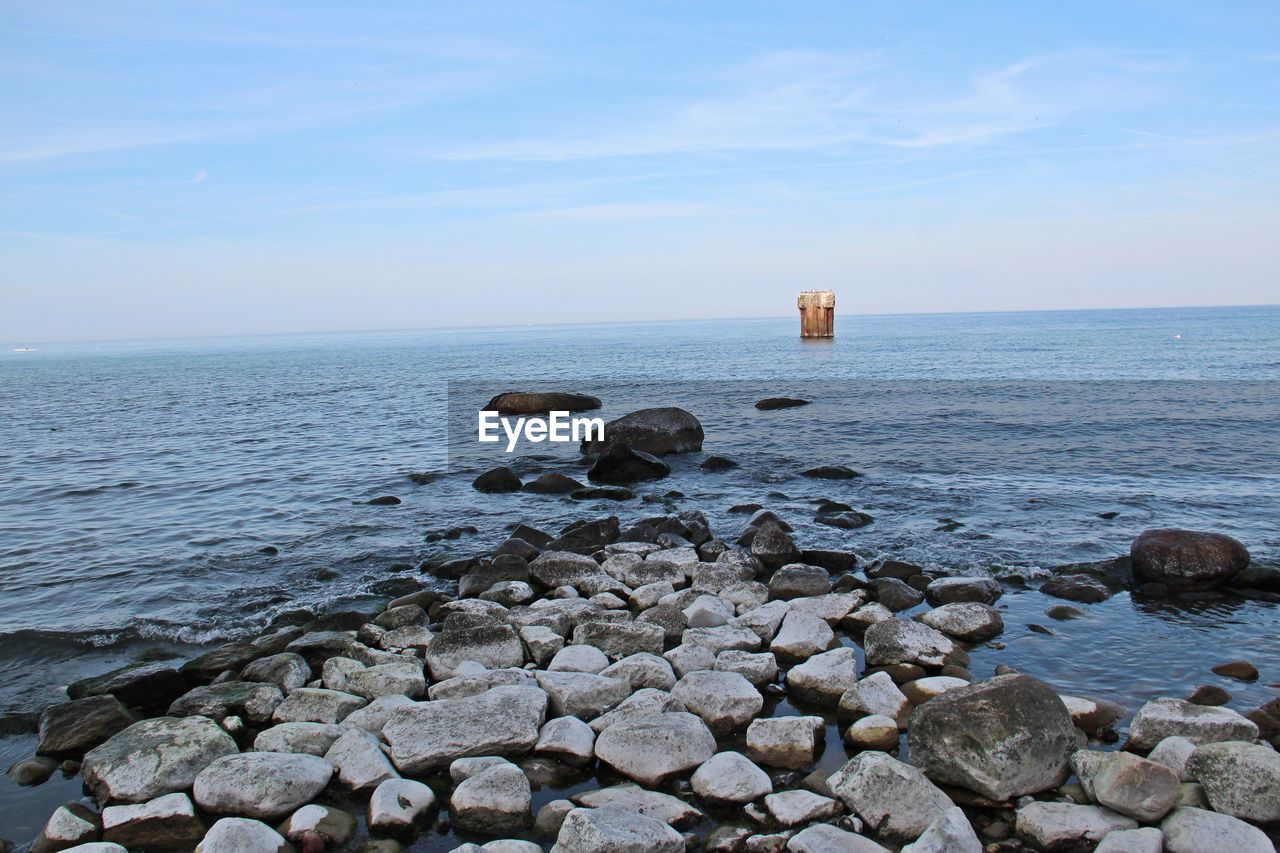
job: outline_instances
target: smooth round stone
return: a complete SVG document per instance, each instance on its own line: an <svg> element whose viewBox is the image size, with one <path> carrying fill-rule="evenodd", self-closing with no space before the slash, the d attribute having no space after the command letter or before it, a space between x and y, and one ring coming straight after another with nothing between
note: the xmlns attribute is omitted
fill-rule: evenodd
<svg viewBox="0 0 1280 853"><path fill-rule="evenodd" d="M899 729L894 719L883 715L869 715L854 722L845 732L844 739L847 744L861 750L891 751L899 746Z"/></svg>
<svg viewBox="0 0 1280 853"><path fill-rule="evenodd" d="M769 775L741 753L731 751L719 753L700 766L691 779L693 790L701 798L711 802L732 805L744 805L772 792L773 788Z"/></svg>

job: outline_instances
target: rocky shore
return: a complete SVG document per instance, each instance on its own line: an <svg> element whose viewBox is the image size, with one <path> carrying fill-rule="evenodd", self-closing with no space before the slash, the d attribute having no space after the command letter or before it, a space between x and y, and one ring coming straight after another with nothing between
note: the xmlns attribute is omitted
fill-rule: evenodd
<svg viewBox="0 0 1280 853"><path fill-rule="evenodd" d="M145 662L77 683L40 717L38 755L9 771L29 784L58 771L81 774L89 797L56 809L31 851L199 850L206 852L443 849L507 851L953 851L1273 851L1280 815L1280 699L1241 714L1213 695L1161 698L1134 709L1054 690L1027 671L971 672L973 647L1001 648L1003 584L987 576L943 576L893 559L864 563L851 551L806 549L787 520L761 507L736 531L715 531L698 510L632 518L593 518L553 531L519 523L493 551L442 561L431 572L457 582L447 593L425 587L385 603L379 613L339 612L279 622L257 636L215 648L182 665ZM1274 596L1274 571L1250 566L1245 546L1223 535L1165 529L1139 534L1127 559L1067 573L1044 585L1062 608L1087 608L1125 586L1147 596L1194 596L1230 583ZM699 450L702 436L677 409L633 419L628 444L597 448L591 481L615 487L661 477L661 455ZM1228 661L1220 674L1246 681L1260 676L1251 662ZM844 480L857 472L830 465L811 476ZM506 478L489 471L475 483L479 490ZM857 516L851 507L834 506L826 514Z"/></svg>

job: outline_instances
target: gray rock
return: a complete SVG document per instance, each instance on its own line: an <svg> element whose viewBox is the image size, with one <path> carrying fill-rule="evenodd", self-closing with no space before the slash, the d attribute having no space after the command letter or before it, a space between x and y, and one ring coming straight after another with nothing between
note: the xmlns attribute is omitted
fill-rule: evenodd
<svg viewBox="0 0 1280 853"><path fill-rule="evenodd" d="M31 846L32 853L49 853L92 842L99 837L101 829L101 817L80 803L71 803L56 808L46 823L41 833Z"/></svg>
<svg viewBox="0 0 1280 853"><path fill-rule="evenodd" d="M902 848L901 853L981 853L984 849L968 819L961 808L953 806L934 820L916 841Z"/></svg>
<svg viewBox="0 0 1280 853"><path fill-rule="evenodd" d="M273 829L260 821L242 818L228 817L217 821L196 848L196 853L291 853L293 847Z"/></svg>
<svg viewBox="0 0 1280 853"><path fill-rule="evenodd" d="M1184 700L1165 697L1153 700L1143 705L1136 715L1130 727L1129 740L1132 749L1142 752L1149 751L1167 736L1182 736L1196 745L1227 741L1251 741L1258 737L1258 729L1255 723L1228 708L1197 705Z"/></svg>
<svg viewBox="0 0 1280 853"><path fill-rule="evenodd" d="M867 666L882 666L901 663L906 663L937 667L944 665L947 656L957 651L955 644L941 632L920 623L894 617L872 625L866 629L863 640Z"/></svg>
<svg viewBox="0 0 1280 853"><path fill-rule="evenodd" d="M1215 811L1258 823L1266 824L1280 821L1280 754L1272 748L1254 743L1238 742L1220 742L1198 746L1187 765L1187 770L1203 787L1210 804Z"/></svg>
<svg viewBox="0 0 1280 853"><path fill-rule="evenodd" d="M767 568L777 569L784 565L798 562L802 555L791 535L775 522L767 521L758 528L751 542L751 555Z"/></svg>
<svg viewBox="0 0 1280 853"><path fill-rule="evenodd" d="M752 760L769 766L795 770L804 770L812 766L815 760L819 733L824 727L823 718L815 716L790 716L754 720L749 726L746 739L748 755Z"/></svg>
<svg viewBox="0 0 1280 853"><path fill-rule="evenodd" d="M1163 834L1159 829L1152 827L1123 830L1114 830L1106 835L1100 844L1095 848L1094 853L1162 853L1164 846Z"/></svg>
<svg viewBox="0 0 1280 853"><path fill-rule="evenodd" d="M349 714L342 722L342 727L362 729L380 735L391 714L398 708L413 704L413 700L403 695L388 695L376 698L367 705Z"/></svg>
<svg viewBox="0 0 1280 853"><path fill-rule="evenodd" d="M396 778L387 780L378 785L371 796L368 809L368 826L372 832L394 835L402 835L411 833L425 822L436 803L436 797L431 788L417 781Z"/></svg>
<svg viewBox="0 0 1280 853"><path fill-rule="evenodd" d="M628 682L610 677L583 672L538 672L535 677L539 685L546 693L550 701L550 711L553 716L573 716L583 720L593 719L626 699L632 693Z"/></svg>
<svg viewBox="0 0 1280 853"><path fill-rule="evenodd" d="M450 799L450 811L453 823L458 829L487 835L499 835L520 830L532 823L532 795L529 781L520 768L506 761L479 772L457 785Z"/></svg>
<svg viewBox="0 0 1280 853"><path fill-rule="evenodd" d="M917 617L920 622L945 634L950 637L971 643L981 642L999 635L1003 630L1003 620L999 612L989 605L973 602L946 604Z"/></svg>
<svg viewBox="0 0 1280 853"><path fill-rule="evenodd" d="M293 690L305 686L312 676L310 667L302 656L292 652L285 652L257 659L243 668L240 676L242 681L274 684L286 695Z"/></svg>
<svg viewBox="0 0 1280 853"><path fill-rule="evenodd" d="M662 654L665 642L665 632L661 626L647 622L629 622L619 623L587 622L578 625L573 632L573 643L591 645L602 651L611 659L615 660L638 653Z"/></svg>
<svg viewBox="0 0 1280 853"><path fill-rule="evenodd" d="M935 606L966 602L974 602L991 605L1002 595L1002 589L998 581L988 577L972 576L970 577L952 577L940 578L931 582L925 590L925 597Z"/></svg>
<svg viewBox="0 0 1280 853"><path fill-rule="evenodd" d="M935 820L947 812L953 805L950 799L917 769L880 752L865 752L856 756L828 778L830 789L879 836L900 843L918 838Z"/></svg>
<svg viewBox="0 0 1280 853"><path fill-rule="evenodd" d="M642 688L634 693L612 710L589 722L589 726L598 734L610 726L620 721L658 713L675 712L683 712L687 709L680 701L667 692L653 688Z"/></svg>
<svg viewBox="0 0 1280 853"><path fill-rule="evenodd" d="M528 565L529 576L543 585L552 589L562 586L576 586L585 579L605 574L599 563L590 557L570 552L547 551L543 553Z"/></svg>
<svg viewBox="0 0 1280 853"><path fill-rule="evenodd" d="M373 789L386 780L399 777L381 749L380 742L376 736L362 729L355 728L347 731L333 744L324 757L333 766L339 783L347 789L357 791Z"/></svg>
<svg viewBox="0 0 1280 853"><path fill-rule="evenodd" d="M890 577L883 577L870 580L869 585L874 592L878 603L892 611L896 612L912 608L924 601L924 594L906 583L902 580Z"/></svg>
<svg viewBox="0 0 1280 853"><path fill-rule="evenodd" d="M833 631L826 621L812 614L799 611L787 612L780 627L770 643L770 650L780 662L787 663L799 662L832 648L837 642Z"/></svg>
<svg viewBox="0 0 1280 853"><path fill-rule="evenodd" d="M894 719L883 715L870 715L861 718L852 723L844 734L844 742L859 751L866 750L891 751L898 748L900 739L898 724Z"/></svg>
<svg viewBox="0 0 1280 853"><path fill-rule="evenodd" d="M741 675L755 687L759 688L774 681L779 671L776 659L771 652L754 653L740 650L725 650L717 655L714 668L716 671L731 672Z"/></svg>
<svg viewBox="0 0 1280 853"><path fill-rule="evenodd" d="M744 805L772 792L773 786L769 776L748 758L740 753L731 751L716 754L700 766L692 776L691 782L694 792L702 799L713 803L727 805Z"/></svg>
<svg viewBox="0 0 1280 853"><path fill-rule="evenodd" d="M201 771L194 781L193 791L195 801L202 810L218 814L243 816L263 820L275 820L283 817L318 796L327 785L333 773L333 767L327 760L309 755L267 752L261 753L251 752L222 757Z"/></svg>
<svg viewBox="0 0 1280 853"><path fill-rule="evenodd" d="M872 674L850 686L840 698L838 708L841 715L846 718L856 718L869 715L880 715L893 719L900 730L906 730L908 720L912 711L911 704L887 672L882 671Z"/></svg>
<svg viewBox="0 0 1280 853"><path fill-rule="evenodd" d="M1020 838L1035 845L1037 849L1048 851L1090 849L1113 831L1137 828L1137 822L1100 806L1065 803L1033 802L1018 809L1016 820L1016 832Z"/></svg>
<svg viewBox="0 0 1280 853"><path fill-rule="evenodd" d="M365 705L367 701L362 697L340 691L308 687L295 689L276 708L272 715L272 720L277 723L296 722L311 722L335 724L343 721L349 714Z"/></svg>
<svg viewBox="0 0 1280 853"><path fill-rule="evenodd" d="M537 742L539 731L545 719L548 697L542 690L522 687L498 687L472 697L424 702L394 710L382 732L390 746L392 761L400 772L416 775L443 766L460 757L486 755L517 756L529 751Z"/></svg>
<svg viewBox="0 0 1280 853"><path fill-rule="evenodd" d="M887 849L874 841L858 834L844 830L832 825L819 823L807 828L788 839L785 849L791 853L885 853Z"/></svg>
<svg viewBox="0 0 1280 853"><path fill-rule="evenodd" d="M599 759L619 772L643 785L655 785L669 777L697 768L714 754L716 746L714 737L703 721L693 714L676 712L641 716L614 723L597 736L595 751Z"/></svg>
<svg viewBox="0 0 1280 853"><path fill-rule="evenodd" d="M1246 548L1238 541L1222 534L1173 529L1146 530L1131 543L1130 556L1135 579L1140 582L1164 584L1170 591L1204 590L1228 580L1248 566L1250 557Z"/></svg>
<svg viewBox="0 0 1280 853"><path fill-rule="evenodd" d="M784 827L793 827L835 817L843 813L844 809L840 803L833 799L802 789L796 789L766 795L763 804L766 812L777 825Z"/></svg>
<svg viewBox="0 0 1280 853"><path fill-rule="evenodd" d="M512 626L493 621L485 621L472 624L453 620L457 617L451 617L426 649L427 665L434 680L444 680L458 674L458 668L464 661L474 661L490 669L522 666L524 662L524 646Z"/></svg>
<svg viewBox="0 0 1280 853"><path fill-rule="evenodd" d="M194 847L205 835L205 827L196 814L190 798L184 793L173 793L152 800L147 803L106 807L102 813L103 840L133 849L184 849Z"/></svg>
<svg viewBox="0 0 1280 853"><path fill-rule="evenodd" d="M1237 818L1194 807L1180 807L1175 809L1162 821L1160 828L1164 837L1164 848L1167 853L1217 853L1224 850L1233 853L1274 853L1275 849L1265 832Z"/></svg>
<svg viewBox="0 0 1280 853"><path fill-rule="evenodd" d="M1177 802L1181 791L1177 774L1164 765L1124 752L1108 753L1100 759L1091 781L1093 796L1098 803L1120 813L1146 823L1152 823L1161 819Z"/></svg>
<svg viewBox="0 0 1280 853"><path fill-rule="evenodd" d="M1175 772L1181 782L1189 782L1194 780L1194 776L1188 771L1187 764L1197 748L1195 744L1185 738L1177 736L1171 736L1163 739L1152 749L1148 756L1150 760L1158 762L1168 767Z"/></svg>
<svg viewBox="0 0 1280 853"><path fill-rule="evenodd" d="M573 716L562 716L547 722L541 729L538 740L534 748L535 754L548 756L574 766L586 766L594 759L594 745L596 734L587 723Z"/></svg>
<svg viewBox="0 0 1280 853"><path fill-rule="evenodd" d="M80 769L86 783L101 804L145 802L166 794L189 789L199 773L216 760L239 752L235 741L213 721L203 717L181 718L163 717L137 722L86 754Z"/></svg>
<svg viewBox="0 0 1280 853"><path fill-rule="evenodd" d="M668 691L673 687L677 680L671 664L661 656L643 652L627 656L603 669L599 674L626 682L632 691L648 688L654 688Z"/></svg>
<svg viewBox="0 0 1280 853"><path fill-rule="evenodd" d="M334 724L303 722L290 722L276 725L262 731L254 738L253 749L257 752L274 752L308 754L322 757L339 737L346 731L346 727Z"/></svg>
<svg viewBox="0 0 1280 853"><path fill-rule="evenodd" d="M700 716L714 734L723 736L744 727L762 711L764 702L760 693L745 677L733 672L704 670L689 673L679 680L671 691L673 696L684 704L689 711Z"/></svg>
<svg viewBox="0 0 1280 853"><path fill-rule="evenodd" d="M703 427L693 414L679 407L661 407L637 410L605 424L604 438L582 442L582 453L593 455L600 454L611 444L620 444L641 452L655 456L701 451L704 435Z"/></svg>
<svg viewBox="0 0 1280 853"><path fill-rule="evenodd" d="M785 680L789 693L800 700L826 707L837 706L845 692L856 684L857 658L854 649L841 646L811 657L803 663L793 667L788 671Z"/></svg>
<svg viewBox="0 0 1280 853"><path fill-rule="evenodd" d="M729 623L750 630L757 635L763 644L771 644L777 634L786 615L790 612L794 602L772 601L742 613Z"/></svg>
<svg viewBox="0 0 1280 853"><path fill-rule="evenodd" d="M305 846L312 836L317 836L325 842L327 846L342 847L354 836L358 825L357 819L347 812L334 807L315 804L308 804L295 811L278 829L281 835L292 842Z"/></svg>
<svg viewBox="0 0 1280 853"><path fill-rule="evenodd" d="M682 677L691 672L714 669L717 653L704 646L683 643L664 653L663 657L672 667L674 675Z"/></svg>
<svg viewBox="0 0 1280 853"><path fill-rule="evenodd" d="M427 684L421 663L418 659L401 656L403 660L373 666L351 673L347 679L347 689L350 693L371 700L386 696L403 695L413 699L419 699L426 695Z"/></svg>
<svg viewBox="0 0 1280 853"><path fill-rule="evenodd" d="M768 587L771 599L787 600L825 595L831 591L831 582L830 575L825 569L800 563L795 563L781 566L769 579Z"/></svg>
<svg viewBox="0 0 1280 853"><path fill-rule="evenodd" d="M598 853L683 853L686 844L682 835L666 823L619 806L594 809L578 808L570 811L565 817L551 853L578 853L583 850Z"/></svg>
<svg viewBox="0 0 1280 853"><path fill-rule="evenodd" d="M574 795L573 801L581 806L593 808L618 807L627 809L661 821L677 829L690 828L705 819L705 814L677 797L653 791L648 791L632 783L624 783Z"/></svg>
<svg viewBox="0 0 1280 853"><path fill-rule="evenodd" d="M47 707L39 716L37 753L60 758L79 758L87 751L106 741L114 735L134 724L136 717L113 695L98 695Z"/></svg>
<svg viewBox="0 0 1280 853"><path fill-rule="evenodd" d="M168 709L168 716L179 717L202 715L218 721L228 716L239 716L253 725L260 726L270 721L275 710L283 701L284 695L279 687L273 684L257 683L241 681L230 681L197 687L175 700Z"/></svg>
<svg viewBox="0 0 1280 853"><path fill-rule="evenodd" d="M583 672L593 674L598 674L609 666L609 661L605 654L593 646L587 645L572 645L563 648L555 654L546 668L550 671Z"/></svg>
<svg viewBox="0 0 1280 853"><path fill-rule="evenodd" d="M188 690L189 686L181 675L171 664L160 662L133 664L72 683L67 688L68 695L72 700L101 695L113 695L128 707L141 709L149 713L161 713L173 700Z"/></svg>
<svg viewBox="0 0 1280 853"><path fill-rule="evenodd" d="M483 693L495 687L504 686L537 688L536 680L531 672L520 668L510 668L494 670L483 670L473 673L461 674L432 685L428 690L428 697L432 700L465 698Z"/></svg>

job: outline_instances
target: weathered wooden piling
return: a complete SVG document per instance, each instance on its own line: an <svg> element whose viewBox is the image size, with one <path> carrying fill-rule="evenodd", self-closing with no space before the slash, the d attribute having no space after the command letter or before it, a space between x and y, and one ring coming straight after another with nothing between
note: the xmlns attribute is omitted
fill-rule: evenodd
<svg viewBox="0 0 1280 853"><path fill-rule="evenodd" d="M801 338L834 338L834 316L835 298L833 290L805 291L800 293L797 300L801 318Z"/></svg>

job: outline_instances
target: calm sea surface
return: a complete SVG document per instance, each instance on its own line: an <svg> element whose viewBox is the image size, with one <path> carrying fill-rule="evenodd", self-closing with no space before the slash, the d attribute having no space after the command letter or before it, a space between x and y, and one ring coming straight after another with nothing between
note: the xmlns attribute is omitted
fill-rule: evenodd
<svg viewBox="0 0 1280 853"><path fill-rule="evenodd" d="M1280 307L838 318L836 341L801 342L796 319L371 333L70 345L32 343L36 351L0 355L0 735L0 761L30 754L30 714L61 697L61 686L159 648L177 653L260 626L282 609L358 603L432 556L491 547L517 521L556 526L577 518L616 514L625 520L663 511L640 501L587 503L530 494L484 496L468 484L489 460L468 454L469 435L446 435L451 402L466 407L497 392L540 383L601 396L607 418L647 405L677 404L697 414L707 430L706 452L734 457L743 467L717 476L699 471L700 457L675 460L672 477L637 492L683 492L675 506L703 510L724 539L735 538L743 517L727 514L734 503L762 502L797 523L804 544L895 556L948 568L1035 576L1051 566L1123 554L1135 533L1150 526L1189 526L1226 531L1246 542L1258 563L1280 560L1280 429L1275 410L1280 377ZM1044 613L1037 592L1008 594L1006 661L1077 691L1134 702L1160 694L1184 695L1211 663L1233 654L1280 660L1279 622L1273 605L1234 601L1191 608L1141 607L1122 594L1051 638L1021 630ZM876 517L870 527L848 532L812 523L813 501L824 496L844 501ZM585 479L572 448L545 448L515 462L523 475L555 469ZM856 481L814 482L796 473L817 464L847 464L865 474ZM751 407L761 395L810 396L813 406L764 414ZM1231 688L1242 701L1269 699L1280 672L1265 673L1259 685ZM480 531L456 541L430 542L426 534L466 522ZM0 825L18 794L5 778L0 781ZM975 673L984 678L997 659L975 653ZM939 391L948 398L947 416L930 419ZM369 506L380 495L398 495L400 506ZM409 474L435 472L435 481L418 486Z"/></svg>

